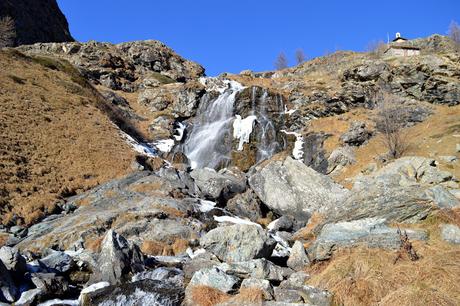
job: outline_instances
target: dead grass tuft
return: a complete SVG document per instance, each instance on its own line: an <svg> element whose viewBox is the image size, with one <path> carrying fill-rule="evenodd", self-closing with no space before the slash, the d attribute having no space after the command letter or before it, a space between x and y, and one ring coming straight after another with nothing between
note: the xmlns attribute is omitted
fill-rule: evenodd
<svg viewBox="0 0 460 306"><path fill-rule="evenodd" d="M230 295L211 287L205 286L194 286L191 290L191 298L193 302L197 306L213 306L217 304L222 303L230 299Z"/></svg>

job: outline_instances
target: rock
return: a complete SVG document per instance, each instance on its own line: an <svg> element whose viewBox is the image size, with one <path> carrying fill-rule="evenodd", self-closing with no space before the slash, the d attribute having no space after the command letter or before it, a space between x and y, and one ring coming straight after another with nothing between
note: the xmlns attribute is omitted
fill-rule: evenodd
<svg viewBox="0 0 460 306"><path fill-rule="evenodd" d="M263 217L261 209L261 202L254 192L252 190L248 190L245 192L237 195L232 198L228 201L226 206L227 210L236 215L243 218L247 218L252 221L255 222Z"/></svg>
<svg viewBox="0 0 460 306"><path fill-rule="evenodd" d="M450 243L456 244L460 244L460 227L457 226L452 224L443 224L441 227L441 235L442 239Z"/></svg>
<svg viewBox="0 0 460 306"><path fill-rule="evenodd" d="M76 267L76 263L74 261L72 257L63 252L51 250L51 253L47 256L41 259L40 258L40 262L46 266L48 270L49 270L54 273L67 273L69 272Z"/></svg>
<svg viewBox="0 0 460 306"><path fill-rule="evenodd" d="M283 215L279 218L271 222L267 227L267 229L274 232L281 231L290 231L293 229L294 225L294 221L293 217Z"/></svg>
<svg viewBox="0 0 460 306"><path fill-rule="evenodd" d="M225 199L229 199L233 196L238 193L244 192L246 188L246 178L243 176L236 176L229 172L225 173L219 173L211 169L207 168L201 169L196 169L192 171L190 175L194 180L199 189L202 196L207 198L214 199L222 198Z"/></svg>
<svg viewBox="0 0 460 306"><path fill-rule="evenodd" d="M276 301L278 302L291 303L295 303L296 305L299 303L303 303L303 299L302 296L298 290L293 289L289 289L277 287L275 287L274 290L274 296Z"/></svg>
<svg viewBox="0 0 460 306"><path fill-rule="evenodd" d="M91 278L92 283L103 281L109 282L111 284L120 284L127 275L128 273L137 272L143 268L142 256L138 248L134 246L130 246L126 239L110 229L106 234L101 245L101 252L98 259L98 268Z"/></svg>
<svg viewBox="0 0 460 306"><path fill-rule="evenodd" d="M281 282L279 286L281 288L289 289L290 288L297 288L302 286L306 284L307 280L311 279L310 278L310 276L308 273L301 271L294 273L290 275L288 279Z"/></svg>
<svg viewBox="0 0 460 306"><path fill-rule="evenodd" d="M15 301L18 293L18 291L13 281L12 277L10 273L2 262L0 260L0 302L2 302L11 303Z"/></svg>
<svg viewBox="0 0 460 306"><path fill-rule="evenodd" d="M335 149L330 155L328 159L328 166L327 173L329 174L337 170L340 170L344 167L355 163L355 157L354 150L353 148L349 146L344 146L346 147L340 147Z"/></svg>
<svg viewBox="0 0 460 306"><path fill-rule="evenodd" d="M264 300L272 300L274 294L273 289L269 281L264 279L249 278L243 280L240 289L247 288L255 288L262 291L263 292Z"/></svg>
<svg viewBox="0 0 460 306"><path fill-rule="evenodd" d="M37 304L40 298L43 294L43 293L42 289L37 288L35 289L31 289L22 293L19 300L14 303L15 306L28 306Z"/></svg>
<svg viewBox="0 0 460 306"><path fill-rule="evenodd" d="M295 242L292 248L291 253L287 262L288 267L292 268L294 270L298 271L305 268L306 266L310 265L310 260L307 255L304 248L303 244L299 241L295 241Z"/></svg>
<svg viewBox="0 0 460 306"><path fill-rule="evenodd" d="M275 246L275 241L269 237L261 227L254 225L237 224L229 226L219 227L210 231L204 236L201 238L200 243L203 248L217 256L221 260L229 262L239 262L259 258L269 257Z"/></svg>
<svg viewBox="0 0 460 306"><path fill-rule="evenodd" d="M184 272L178 268L160 267L150 271L144 271L134 275L131 280L132 282L149 279L154 280L162 281L164 283L168 283L177 286L183 286L184 282Z"/></svg>
<svg viewBox="0 0 460 306"><path fill-rule="evenodd" d="M13 276L18 275L22 276L27 270L27 266L25 258L21 255L17 249L5 246L0 249L0 260L5 265L6 269L13 273Z"/></svg>
<svg viewBox="0 0 460 306"><path fill-rule="evenodd" d="M216 256L208 252L199 255L193 258L185 263L183 268L185 275L186 279L191 279L195 272L205 268L210 268L216 265L220 264L220 262Z"/></svg>
<svg viewBox="0 0 460 306"><path fill-rule="evenodd" d="M240 75L244 76L248 76L252 77L254 74L255 73L251 70L247 69L248 70L242 70L240 73Z"/></svg>
<svg viewBox="0 0 460 306"><path fill-rule="evenodd" d="M436 205L441 208L453 208L459 205L460 205L460 201L450 192L443 187L439 185L437 185L427 189L426 192L429 198L431 198Z"/></svg>
<svg viewBox="0 0 460 306"><path fill-rule="evenodd" d="M58 276L54 273L31 273L30 276L31 281L36 288L41 290L43 296L49 296L56 297L63 296L69 289L69 284L64 277Z"/></svg>
<svg viewBox="0 0 460 306"><path fill-rule="evenodd" d="M455 156L439 156L439 159L444 162L447 163L453 163L457 161L459 159Z"/></svg>
<svg viewBox="0 0 460 306"><path fill-rule="evenodd" d="M330 258L334 250L338 248L347 248L362 245L371 248L398 249L401 241L396 229L388 227L384 224L385 220L376 218L368 218L349 222L342 222L324 225L313 246L310 248L309 253L315 260L322 260ZM427 232L420 230L403 230L407 233L410 240L427 240Z"/></svg>
<svg viewBox="0 0 460 306"><path fill-rule="evenodd" d="M323 290L310 286L306 285L302 287L301 294L303 298L305 303L313 305L322 306L330 306L332 303L332 294L325 290Z"/></svg>
<svg viewBox="0 0 460 306"><path fill-rule="evenodd" d="M15 23L16 40L12 46L33 44L39 42L62 42L74 40L70 34L67 21L60 9L56 0L40 0L40 2L33 0L21 0L19 1L2 1L0 4L0 19L6 16L10 16L14 19Z"/></svg>
<svg viewBox="0 0 460 306"><path fill-rule="evenodd" d="M341 135L340 140L345 144L352 146L359 146L363 144L369 140L372 136L372 132L367 129L366 124L365 122L357 121L353 121L350 127L347 132Z"/></svg>
<svg viewBox="0 0 460 306"><path fill-rule="evenodd" d="M311 214L315 212L322 212L329 208L334 207L343 201L348 195L348 191L341 186L333 182L330 178L319 173L299 162L289 157L284 161L278 161L274 160L269 163L259 171L252 175L249 180L249 184L264 204L277 213L281 215L287 215L291 216L297 220L308 220Z"/></svg>
<svg viewBox="0 0 460 306"><path fill-rule="evenodd" d="M120 285L104 287L91 292L86 293L80 299L81 306L95 306L138 305L157 305L180 306L184 296L184 292L182 288L165 284L160 281L148 280L143 280L130 283L125 283Z"/></svg>
<svg viewBox="0 0 460 306"><path fill-rule="evenodd" d="M220 269L215 267L211 268L207 268L200 270L194 274L186 290L195 286L206 286L211 287L226 293L231 291L235 289L240 280L239 278L231 275L228 275Z"/></svg>
<svg viewBox="0 0 460 306"><path fill-rule="evenodd" d="M229 263L223 263L215 266L220 270L228 274L235 275L241 278L247 278L266 279L270 281L281 281L287 277L292 272L285 268L280 267L265 259L255 259L249 261Z"/></svg>
<svg viewBox="0 0 460 306"><path fill-rule="evenodd" d="M325 141L331 134L319 133L309 133L303 137L303 141L302 150L303 153L302 160L306 165L319 172L325 174L327 173L328 165L328 161L326 157L326 152L323 147Z"/></svg>

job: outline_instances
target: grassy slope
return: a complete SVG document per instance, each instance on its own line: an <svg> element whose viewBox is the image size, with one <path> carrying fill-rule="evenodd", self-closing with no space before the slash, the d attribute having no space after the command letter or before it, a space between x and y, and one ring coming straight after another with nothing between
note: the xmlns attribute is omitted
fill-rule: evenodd
<svg viewBox="0 0 460 306"><path fill-rule="evenodd" d="M94 92L77 73L68 66L44 59L31 59L13 51L1 51L0 56L0 134L0 158L1 162L0 175L0 223L5 224L16 219L16 223L30 224L53 210L58 199L89 188L100 183L127 173L134 154L127 144L122 140L116 127L96 106L100 103Z"/></svg>

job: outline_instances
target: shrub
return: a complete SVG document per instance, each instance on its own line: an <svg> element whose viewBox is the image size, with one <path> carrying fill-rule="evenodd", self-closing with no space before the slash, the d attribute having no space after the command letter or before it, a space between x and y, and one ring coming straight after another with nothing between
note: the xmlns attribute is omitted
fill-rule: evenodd
<svg viewBox="0 0 460 306"><path fill-rule="evenodd" d="M12 17L7 16L0 19L0 48L6 47L10 47L14 45L14 41L16 37L15 24L15 23Z"/></svg>

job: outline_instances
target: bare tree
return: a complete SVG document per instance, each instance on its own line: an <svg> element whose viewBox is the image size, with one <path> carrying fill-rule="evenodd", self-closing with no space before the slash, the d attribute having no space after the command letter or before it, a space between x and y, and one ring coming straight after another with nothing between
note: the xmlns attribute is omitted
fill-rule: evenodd
<svg viewBox="0 0 460 306"><path fill-rule="evenodd" d="M460 27L457 22L453 21L450 24L449 29L449 33L448 31L449 36L455 43L460 44Z"/></svg>
<svg viewBox="0 0 460 306"><path fill-rule="evenodd" d="M15 27L15 23L12 17L7 16L0 19L0 48L5 47L13 46L15 37L16 37Z"/></svg>
<svg viewBox="0 0 460 306"><path fill-rule="evenodd" d="M277 70L281 70L284 69L288 67L288 63L286 55L285 56L284 52L280 52L276 60L274 65Z"/></svg>
<svg viewBox="0 0 460 306"><path fill-rule="evenodd" d="M402 156L409 148L409 140L406 132L403 128L406 126L409 115L409 108L404 105L404 99L398 97L388 93L381 93L380 95L376 95L376 115L374 119L377 131L381 132L383 143L388 151L388 156L393 159L396 159Z"/></svg>
<svg viewBox="0 0 460 306"><path fill-rule="evenodd" d="M382 55L386 48L386 44L381 40L374 40L370 42L367 47L367 51L373 55L377 56Z"/></svg>
<svg viewBox="0 0 460 306"><path fill-rule="evenodd" d="M300 48L296 50L295 55L296 61L298 65L304 62L306 58L305 55L304 51Z"/></svg>

